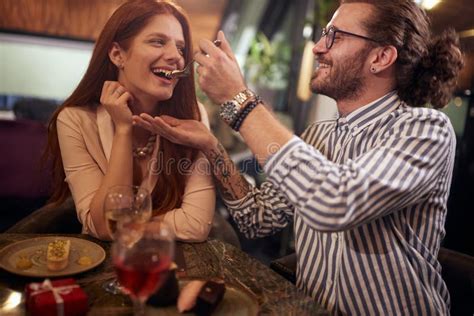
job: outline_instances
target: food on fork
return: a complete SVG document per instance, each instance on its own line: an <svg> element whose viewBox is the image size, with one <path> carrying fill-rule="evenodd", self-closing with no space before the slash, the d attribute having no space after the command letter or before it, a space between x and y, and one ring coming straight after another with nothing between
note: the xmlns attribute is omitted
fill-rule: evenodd
<svg viewBox="0 0 474 316"><path fill-rule="evenodd" d="M194 59L186 65L183 69L177 70L169 70L159 69L153 70L153 73L158 76L166 79L171 80L175 78L185 77L189 76L191 72L191 68L193 67ZM213 42L216 47L220 47L221 43L221 41L216 39Z"/></svg>
<svg viewBox="0 0 474 316"><path fill-rule="evenodd" d="M173 79L172 72L174 71L170 70L166 70L161 69L154 71L153 71L155 75L165 78L169 80Z"/></svg>
<svg viewBox="0 0 474 316"><path fill-rule="evenodd" d="M57 271L65 269L68 265L70 249L70 240L56 240L48 244L47 255L47 268L52 271Z"/></svg>

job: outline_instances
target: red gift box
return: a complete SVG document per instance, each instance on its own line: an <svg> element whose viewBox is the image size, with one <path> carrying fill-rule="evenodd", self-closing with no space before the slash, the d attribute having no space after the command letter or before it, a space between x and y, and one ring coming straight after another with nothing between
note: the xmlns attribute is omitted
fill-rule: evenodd
<svg viewBox="0 0 474 316"><path fill-rule="evenodd" d="M25 290L26 298L26 307L30 315L53 316L75 316L86 315L88 308L88 303L87 296L83 290L76 283L73 278L51 281L47 279L42 283L31 283L27 285Z"/></svg>

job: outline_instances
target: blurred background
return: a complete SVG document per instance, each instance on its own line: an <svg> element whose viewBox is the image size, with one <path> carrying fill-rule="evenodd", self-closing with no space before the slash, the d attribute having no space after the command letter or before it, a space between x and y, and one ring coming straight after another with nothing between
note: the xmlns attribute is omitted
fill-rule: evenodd
<svg viewBox="0 0 474 316"><path fill-rule="evenodd" d="M124 0L0 0L0 232L46 203L50 190L48 173L40 172L39 159L46 140L46 122L53 111L73 90L86 70L95 41L107 19ZM336 113L335 102L327 97L311 94L308 88L309 78L313 68L312 46L337 6L336 0L175 0L189 13L195 46L200 38L214 39L218 30L222 29L230 41L249 86L271 104L279 119L298 135L313 121L333 117ZM457 137L456 161L443 247L474 255L472 221L474 189L474 103L472 94L474 87L474 5L471 0L416 1L426 9L432 20L433 33L438 34L448 27L454 27L460 37L466 65L460 75L456 93L444 110L452 121ZM217 119L216 109L199 90L198 96L208 109L213 130L251 181L258 184L266 178L239 137ZM248 241L239 235L242 248L266 263L292 251L292 229L288 228L277 235L256 241ZM228 219L228 214L222 203L218 203L218 211Z"/></svg>

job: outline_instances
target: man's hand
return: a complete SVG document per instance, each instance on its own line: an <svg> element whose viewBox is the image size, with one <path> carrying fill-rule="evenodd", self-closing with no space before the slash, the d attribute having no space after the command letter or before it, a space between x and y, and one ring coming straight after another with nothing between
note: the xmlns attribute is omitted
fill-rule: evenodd
<svg viewBox="0 0 474 316"><path fill-rule="evenodd" d="M181 120L165 115L153 117L143 112L140 116L133 115L133 122L149 131L165 138L174 143L187 146L198 149L204 152L208 151L217 146L218 142L214 136L203 123L195 120Z"/></svg>
<svg viewBox="0 0 474 316"><path fill-rule="evenodd" d="M214 103L220 104L231 99L240 92L246 89L245 83L237 61L231 48L222 31L219 31L217 37L221 42L220 47L216 47L210 40L200 40L199 45L201 51L195 54L195 59L199 64L196 71L199 75L198 81L201 88Z"/></svg>

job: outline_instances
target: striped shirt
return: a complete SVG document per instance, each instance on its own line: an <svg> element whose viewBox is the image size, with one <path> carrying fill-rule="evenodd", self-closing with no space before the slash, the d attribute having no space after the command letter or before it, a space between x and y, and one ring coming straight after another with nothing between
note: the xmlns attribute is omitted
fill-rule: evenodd
<svg viewBox="0 0 474 316"><path fill-rule="evenodd" d="M333 314L372 315L449 315L450 297L441 275L441 267L437 259L440 243L445 234L444 227L448 194L451 180L455 150L455 135L449 120L443 113L432 109L408 107L394 91L383 97L354 111L345 117L316 123L309 126L300 139L295 136L267 161L265 168L268 179L240 201L225 201L240 230L249 238L270 235L294 220L295 244L297 259L297 285Z"/></svg>

